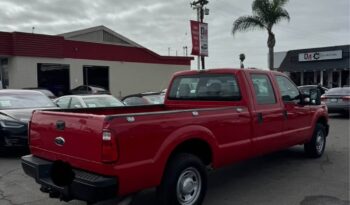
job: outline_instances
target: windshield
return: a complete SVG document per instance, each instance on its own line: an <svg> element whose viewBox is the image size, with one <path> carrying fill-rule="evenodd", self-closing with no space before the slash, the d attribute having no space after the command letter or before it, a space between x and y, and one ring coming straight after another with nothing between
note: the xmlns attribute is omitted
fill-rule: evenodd
<svg viewBox="0 0 350 205"><path fill-rule="evenodd" d="M350 88L346 87L344 88L333 88L328 90L327 95L350 95Z"/></svg>
<svg viewBox="0 0 350 205"><path fill-rule="evenodd" d="M89 108L100 107L113 107L121 106L125 105L114 97L112 96L96 96L92 97L88 96L90 97L84 97L82 98L85 103Z"/></svg>
<svg viewBox="0 0 350 205"><path fill-rule="evenodd" d="M0 94L0 109L13 109L34 108L43 108L56 107L55 105L49 98L42 94L38 93L24 93L12 94L7 93L5 94Z"/></svg>

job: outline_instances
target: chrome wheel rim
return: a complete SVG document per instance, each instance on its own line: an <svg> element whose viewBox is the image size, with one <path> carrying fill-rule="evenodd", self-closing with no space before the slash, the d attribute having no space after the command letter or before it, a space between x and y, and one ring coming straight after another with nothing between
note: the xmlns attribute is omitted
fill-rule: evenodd
<svg viewBox="0 0 350 205"><path fill-rule="evenodd" d="M323 132L320 129L317 133L316 140L316 150L318 154L321 154L324 148L325 142L325 140Z"/></svg>
<svg viewBox="0 0 350 205"><path fill-rule="evenodd" d="M201 190L202 183L201 176L198 170L192 167L185 169L181 174L178 180L177 185L177 196L178 202L182 205L190 205L194 204L198 200Z"/></svg>

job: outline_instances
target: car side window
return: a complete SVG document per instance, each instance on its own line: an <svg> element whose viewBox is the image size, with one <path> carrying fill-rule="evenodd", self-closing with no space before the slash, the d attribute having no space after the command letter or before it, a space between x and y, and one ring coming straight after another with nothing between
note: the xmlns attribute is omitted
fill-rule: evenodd
<svg viewBox="0 0 350 205"><path fill-rule="evenodd" d="M290 102L299 99L299 95L300 95L298 88L287 78L283 76L276 76L276 80L279 88L282 99L285 102Z"/></svg>
<svg viewBox="0 0 350 205"><path fill-rule="evenodd" d="M254 92L256 97L257 103L261 105L274 104L277 102L276 99L275 95L271 82L269 78L266 74L253 74L252 73L251 78L254 88Z"/></svg>
<svg viewBox="0 0 350 205"><path fill-rule="evenodd" d="M64 97L60 98L57 102L56 100L56 104L61 108L66 109L69 107L70 99L72 98L68 97Z"/></svg>
<svg viewBox="0 0 350 205"><path fill-rule="evenodd" d="M70 108L82 108L83 106L79 100L78 98L74 97L73 97L70 104Z"/></svg>

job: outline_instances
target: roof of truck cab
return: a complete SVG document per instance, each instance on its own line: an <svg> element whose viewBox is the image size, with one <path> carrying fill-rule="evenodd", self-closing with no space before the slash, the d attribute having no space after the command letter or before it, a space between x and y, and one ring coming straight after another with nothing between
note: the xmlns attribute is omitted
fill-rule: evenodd
<svg viewBox="0 0 350 205"><path fill-rule="evenodd" d="M215 68L215 69L197 70L183 71L177 72L173 75L175 76L188 75L195 75L200 73L205 74L205 73L210 74L218 74L237 73L251 71L256 71L264 73L272 72L275 73L281 73L277 71L263 70L265 69L247 68L243 69L237 68Z"/></svg>

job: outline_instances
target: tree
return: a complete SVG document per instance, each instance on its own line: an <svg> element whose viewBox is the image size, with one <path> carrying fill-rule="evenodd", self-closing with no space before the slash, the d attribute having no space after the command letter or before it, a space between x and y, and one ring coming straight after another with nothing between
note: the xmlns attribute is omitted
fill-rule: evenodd
<svg viewBox="0 0 350 205"><path fill-rule="evenodd" d="M283 8L289 0L253 0L252 7L253 15L246 16L242 16L235 20L233 24L232 34L234 35L240 31L247 31L257 29L266 29L268 33L268 38L267 45L269 49L269 69L272 70L274 69L274 47L276 43L275 35L272 31L273 26L283 20L290 20L289 12Z"/></svg>

